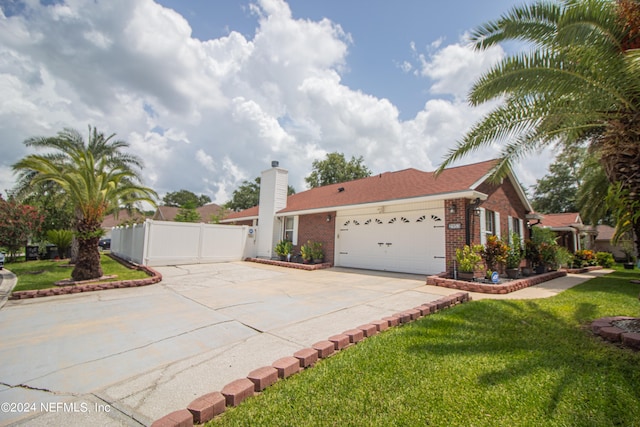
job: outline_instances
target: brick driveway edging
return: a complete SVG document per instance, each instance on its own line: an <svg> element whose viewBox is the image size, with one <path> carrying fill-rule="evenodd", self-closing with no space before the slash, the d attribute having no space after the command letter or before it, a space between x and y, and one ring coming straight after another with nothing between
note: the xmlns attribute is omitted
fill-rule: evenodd
<svg viewBox="0 0 640 427"><path fill-rule="evenodd" d="M451 279L443 276L446 274L427 276L426 285L445 287L464 291L491 294L506 294L545 282L557 278L566 276L568 272L560 270L520 279L514 280L505 284L488 284Z"/></svg>
<svg viewBox="0 0 640 427"><path fill-rule="evenodd" d="M35 290L19 291L13 292L9 298L11 300L15 300L44 297L98 291L111 289L124 288L146 286L160 282L163 279L161 273L147 266L133 264L114 255L109 254L113 259L130 268L143 271L151 276L144 279L138 279L126 280L98 283L75 282L75 284L55 287L51 288ZM95 280L90 281L95 282Z"/></svg>
<svg viewBox="0 0 640 427"><path fill-rule="evenodd" d="M318 360L327 358L339 351L350 347L391 327L412 322L420 318L471 300L470 295L464 291L453 294L419 306L349 330L314 344L310 347L298 351L292 356L279 359L270 366L255 369L244 378L235 380L224 386L220 392L216 391L197 398L184 409L174 411L155 421L150 427L192 427L196 424L202 424L223 413L227 407L235 407L247 398L253 396L278 381L284 379L305 369L313 367Z"/></svg>

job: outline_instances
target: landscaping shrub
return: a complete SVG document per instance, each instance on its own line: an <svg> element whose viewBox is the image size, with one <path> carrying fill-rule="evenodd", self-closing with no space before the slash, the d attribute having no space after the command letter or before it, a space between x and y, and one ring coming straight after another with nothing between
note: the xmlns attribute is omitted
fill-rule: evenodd
<svg viewBox="0 0 640 427"><path fill-rule="evenodd" d="M615 264L615 260L612 253L607 252L599 252L595 253L596 265L599 265L605 268L611 268Z"/></svg>
<svg viewBox="0 0 640 427"><path fill-rule="evenodd" d="M482 252L482 256L487 267L487 271L498 271L498 269L506 263L507 257L507 253L509 248L506 243L502 241L495 235L492 235L487 237L486 243Z"/></svg>
<svg viewBox="0 0 640 427"><path fill-rule="evenodd" d="M581 268L589 266L593 266L596 265L596 258L594 252L591 250L579 250L574 253L573 267L577 268Z"/></svg>

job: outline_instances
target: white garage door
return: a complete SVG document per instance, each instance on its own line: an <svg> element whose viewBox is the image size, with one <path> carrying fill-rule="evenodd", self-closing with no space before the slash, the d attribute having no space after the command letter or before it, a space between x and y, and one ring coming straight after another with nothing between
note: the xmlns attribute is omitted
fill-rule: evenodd
<svg viewBox="0 0 640 427"><path fill-rule="evenodd" d="M405 212L362 215L341 215L337 216L336 251L335 265L347 267L424 274L433 274L445 271L445 242L444 207L424 210Z"/></svg>

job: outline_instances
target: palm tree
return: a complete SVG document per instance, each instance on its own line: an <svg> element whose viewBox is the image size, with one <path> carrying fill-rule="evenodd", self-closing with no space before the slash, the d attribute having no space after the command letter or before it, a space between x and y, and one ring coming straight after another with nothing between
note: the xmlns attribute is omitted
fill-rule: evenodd
<svg viewBox="0 0 640 427"><path fill-rule="evenodd" d="M93 128L89 127L89 140L87 144L81 135L73 129L65 129L53 137L38 137L26 139L25 146L47 149L48 153L28 155L13 165L13 170L19 173L19 183L38 185L45 182L55 183L64 194L67 201L74 207L75 215L74 225L75 235L78 241L78 255L72 275L73 280L83 280L92 279L102 276L98 242L103 233L101 226L104 217L109 211L116 210L123 204L130 205L139 201L146 201L155 205L156 194L152 189L142 186L137 171L142 165L141 161L135 156L121 152L130 145L124 141L114 139L115 133L107 137Z"/></svg>
<svg viewBox="0 0 640 427"><path fill-rule="evenodd" d="M640 3L636 0L565 0L560 2L542 1L514 8L497 20L481 26L471 34L475 48L480 50L504 41L525 42L532 46L532 50L508 56L481 77L474 85L469 95L470 104L478 105L493 99L504 101L476 124L450 152L439 171L466 154L498 141L503 143L501 159L494 171L494 178L501 178L513 162L545 146L558 145L568 149L586 144L599 159L608 179L618 190L629 213L640 211L640 92ZM631 215L638 248L640 252L640 215Z"/></svg>

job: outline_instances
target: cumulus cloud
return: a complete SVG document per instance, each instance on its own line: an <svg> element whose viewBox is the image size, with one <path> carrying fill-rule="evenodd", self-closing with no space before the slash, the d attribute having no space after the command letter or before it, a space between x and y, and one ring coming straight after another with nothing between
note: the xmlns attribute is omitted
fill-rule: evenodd
<svg viewBox="0 0 640 427"><path fill-rule="evenodd" d="M448 45L439 39L422 52L413 45L414 56L398 65L407 72L416 72L431 93L442 97L428 101L412 120L400 120L398 110L389 100L348 88L341 79L348 68L349 49L353 42L350 33L330 20L295 19L285 0L260 0L249 8L257 23L252 39L232 30L226 36L202 41L193 37L189 23L181 15L150 0L75 0L49 6L27 1L20 13L0 13L0 127L3 131L3 155L0 161L0 188L11 188L10 165L27 153L20 141L35 135L52 135L66 126L83 132L89 124L130 142L132 151L143 158L145 183L154 187L160 194L184 188L207 195L222 204L244 180L252 180L275 159L290 171L290 183L300 192L313 161L335 150L348 156L364 156L365 162L375 173L409 167L428 170L438 165L449 148L487 108L469 108L463 97L476 75L504 54L499 48L479 54L459 43ZM480 153L486 157L496 152Z"/></svg>

